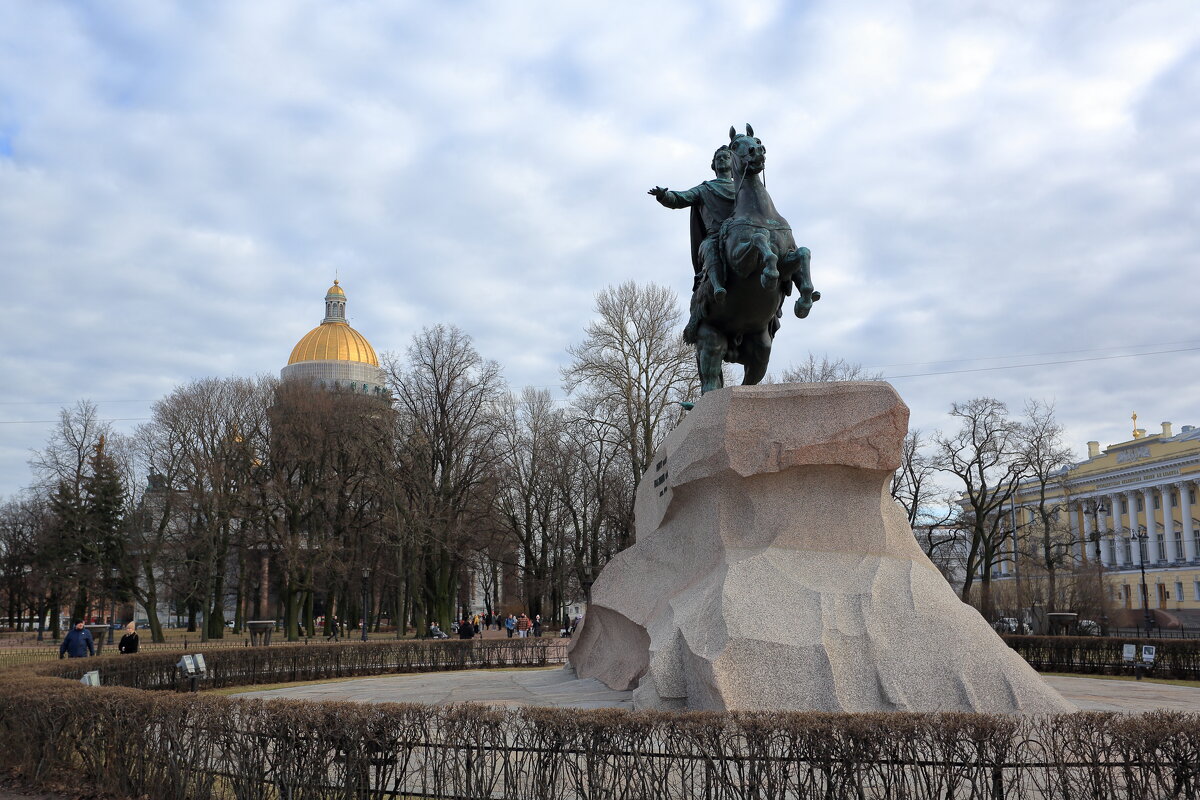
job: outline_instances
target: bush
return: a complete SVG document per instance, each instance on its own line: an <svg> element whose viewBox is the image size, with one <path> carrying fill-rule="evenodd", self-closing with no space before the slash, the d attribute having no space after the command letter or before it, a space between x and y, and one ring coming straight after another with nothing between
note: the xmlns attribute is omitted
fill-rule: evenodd
<svg viewBox="0 0 1200 800"><path fill-rule="evenodd" d="M327 643L204 651L208 674L203 683L205 689L386 674L503 667L537 667L566 662L566 650L561 640L549 639L517 640L460 640L375 642L348 644ZM104 683L151 690L176 688L178 682L175 667L182 653L177 651L102 656L97 658L54 661L37 666L38 674L77 679L86 671L99 669Z"/></svg>
<svg viewBox="0 0 1200 800"><path fill-rule="evenodd" d="M1200 715L1161 713L1142 715L1084 713L1036 717L979 714L679 713L537 708L521 709L245 699L106 686L92 688L67 680L87 668L99 668L106 683L120 678L140 686L169 686L170 657L157 654L60 662L0 674L0 763L37 778L64 772L100 791L158 798L342 798L419 796L469 798L587 798L679 800L686 798L930 798L1189 798L1200 797ZM207 653L215 682L275 681L286 675L376 674L394 666L449 669L505 662L545 663L556 650L544 642L410 643L344 646L313 656L313 646Z"/></svg>
<svg viewBox="0 0 1200 800"><path fill-rule="evenodd" d="M1128 673L1130 669L1123 660L1122 648L1127 641L1116 637L1023 636L1005 635L1003 639L1037 670L1049 672L1069 672L1091 674L1117 674ZM1158 677L1192 680L1200 680L1200 640L1162 639L1137 639L1129 641L1140 646L1147 644L1156 646L1156 657L1153 674Z"/></svg>

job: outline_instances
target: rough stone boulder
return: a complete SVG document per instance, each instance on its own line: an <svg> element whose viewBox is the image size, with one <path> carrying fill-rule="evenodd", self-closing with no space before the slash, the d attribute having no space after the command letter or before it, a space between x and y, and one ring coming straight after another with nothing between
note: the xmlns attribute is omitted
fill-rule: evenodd
<svg viewBox="0 0 1200 800"><path fill-rule="evenodd" d="M889 480L898 467L909 411L891 386L881 382L737 386L707 393L660 448L637 490L636 505L637 544L613 558L595 582L585 622L571 646L570 661L580 678L596 677L613 689L633 689L637 707L725 710L784 709L843 711L921 711L1054 712L1074 710L998 637L976 610L962 603L916 542L905 515L889 496Z"/></svg>

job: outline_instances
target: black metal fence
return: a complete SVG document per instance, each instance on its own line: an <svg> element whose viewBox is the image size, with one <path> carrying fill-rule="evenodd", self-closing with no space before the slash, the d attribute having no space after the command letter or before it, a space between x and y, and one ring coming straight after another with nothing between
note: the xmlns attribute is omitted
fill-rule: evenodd
<svg viewBox="0 0 1200 800"><path fill-rule="evenodd" d="M1133 641L1110 637L1077 636L1070 637L1026 636L1004 635L1003 639L1037 670L1045 672L1062 672L1092 674L1121 674L1130 670L1123 656L1123 645ZM1149 644L1156 647L1156 655L1151 674L1157 677L1188 680L1200 680L1200 640L1143 639L1135 641L1139 647Z"/></svg>
<svg viewBox="0 0 1200 800"><path fill-rule="evenodd" d="M1146 638L1173 639L1200 639L1200 628L1183 626L1179 628L1164 628L1156 626L1139 626L1128 628L1109 627L1105 633L1107 637L1123 638L1127 639Z"/></svg>

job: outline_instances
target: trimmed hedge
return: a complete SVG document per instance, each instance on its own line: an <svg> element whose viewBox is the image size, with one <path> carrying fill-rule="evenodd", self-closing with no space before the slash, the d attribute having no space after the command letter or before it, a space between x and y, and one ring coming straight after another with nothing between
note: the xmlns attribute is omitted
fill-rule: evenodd
<svg viewBox="0 0 1200 800"><path fill-rule="evenodd" d="M204 652L208 674L200 683L204 689L388 674L505 667L536 667L566 663L566 639L518 639L367 642L359 644L325 644L289 645ZM183 651L62 660L39 664L32 668L38 674L77 679L90 670L99 670L103 684L153 690L176 688L179 682L175 668Z"/></svg>
<svg viewBox="0 0 1200 800"><path fill-rule="evenodd" d="M1125 643L1135 643L1139 649L1143 645L1155 645L1156 658L1152 673L1156 677L1191 680L1200 680L1200 640L1162 639L1124 639L1113 637L1024 636L1004 635L1003 639L1039 672L1073 672L1087 674L1127 674L1131 668L1123 662L1122 648Z"/></svg>
<svg viewBox="0 0 1200 800"><path fill-rule="evenodd" d="M84 686L38 677L20 688L0 682L0 761L36 778L66 771L102 791L157 798L338 798L427 796L449 798L609 798L616 800L716 798L971 798L1196 798L1200 785L1200 717L1161 713L1141 716L1084 713L1040 718L962 714L825 714L819 713L679 714L549 709L498 710L474 706L374 705L253 700Z"/></svg>
<svg viewBox="0 0 1200 800"><path fill-rule="evenodd" d="M109 686L87 687L65 679L97 667L107 683L120 677L140 686L164 686L168 656L140 655L57 663L0 674L0 763L36 778L65 773L100 791L157 798L235 798L239 800L398 797L645 800L831 798L977 799L1018 798L1200 798L1200 715L1171 713L1137 715L1082 713L1039 717L979 714L673 713L490 708L476 705L440 706L240 699ZM550 660L555 643L503 643L493 650L490 642L397 643L346 647L309 661L313 646L259 649L259 662L238 650L205 654L215 681L300 679L378 673L395 663L424 668L423 659L447 669L524 660Z"/></svg>

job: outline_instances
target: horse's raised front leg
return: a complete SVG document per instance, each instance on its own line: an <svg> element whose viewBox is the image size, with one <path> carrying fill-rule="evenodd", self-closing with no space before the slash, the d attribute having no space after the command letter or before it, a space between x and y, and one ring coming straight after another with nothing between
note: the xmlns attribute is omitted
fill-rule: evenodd
<svg viewBox="0 0 1200 800"><path fill-rule="evenodd" d="M790 267L793 262L797 262L791 278L799 291L799 296L794 307L795 316L806 319L814 302L820 299L820 293L815 291L811 280L810 265L811 254L807 247L799 247L785 255L785 261Z"/></svg>
<svg viewBox="0 0 1200 800"><path fill-rule="evenodd" d="M697 361L701 382L701 394L724 387L722 369L727 346L727 339L725 335L707 322L700 322L697 333Z"/></svg>
<svg viewBox="0 0 1200 800"><path fill-rule="evenodd" d="M763 269L760 279L762 287L767 290L775 289L778 285L779 277L779 272L777 268L778 257L771 247L770 239L765 232L759 231L752 236L752 241L756 250L760 253Z"/></svg>

